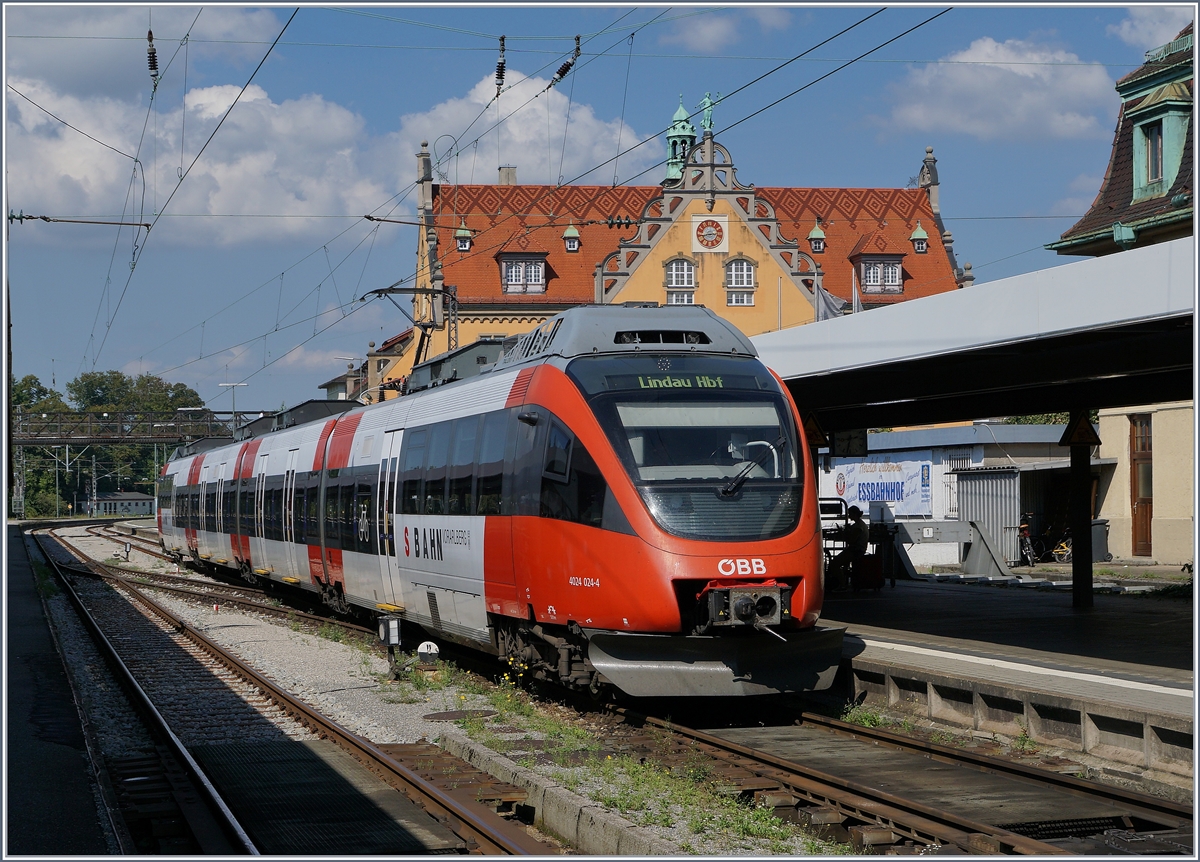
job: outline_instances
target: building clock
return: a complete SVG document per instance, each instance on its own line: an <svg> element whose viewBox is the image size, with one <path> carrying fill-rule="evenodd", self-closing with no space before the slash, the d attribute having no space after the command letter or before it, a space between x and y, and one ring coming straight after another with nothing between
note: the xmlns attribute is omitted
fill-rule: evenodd
<svg viewBox="0 0 1200 862"><path fill-rule="evenodd" d="M699 244L706 249L710 249L715 248L721 244L723 239L723 228L719 221L711 219L706 219L698 224L696 228L696 237Z"/></svg>

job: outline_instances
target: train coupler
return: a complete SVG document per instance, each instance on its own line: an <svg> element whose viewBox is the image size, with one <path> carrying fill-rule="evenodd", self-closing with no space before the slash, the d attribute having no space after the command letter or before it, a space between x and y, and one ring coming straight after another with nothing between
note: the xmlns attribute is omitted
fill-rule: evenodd
<svg viewBox="0 0 1200 862"><path fill-rule="evenodd" d="M744 584L705 588L700 597L708 600L703 604L707 609L709 623L714 626L749 626L759 628L791 620L790 608L792 587L772 581L758 584Z"/></svg>

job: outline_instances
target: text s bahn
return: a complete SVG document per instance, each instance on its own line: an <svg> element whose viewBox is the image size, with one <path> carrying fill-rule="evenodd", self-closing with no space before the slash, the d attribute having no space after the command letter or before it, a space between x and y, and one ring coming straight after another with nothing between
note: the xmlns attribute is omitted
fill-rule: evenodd
<svg viewBox="0 0 1200 862"><path fill-rule="evenodd" d="M777 377L759 362L751 342L706 308L588 306L571 309L545 322L471 377L205 450L206 442L179 449L164 469L159 488L159 528L164 549L177 556L318 592L334 608L397 615L437 636L477 647L563 685L597 691L610 684L633 696L765 694L828 688L841 656L841 630L819 628L823 571L815 476L795 405Z"/></svg>

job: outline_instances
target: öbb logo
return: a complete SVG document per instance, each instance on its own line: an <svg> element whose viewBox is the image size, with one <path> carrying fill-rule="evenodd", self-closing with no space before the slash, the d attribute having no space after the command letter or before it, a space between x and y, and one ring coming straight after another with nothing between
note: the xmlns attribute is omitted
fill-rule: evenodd
<svg viewBox="0 0 1200 862"><path fill-rule="evenodd" d="M766 573L765 561L759 558L748 559L744 558L727 558L719 561L717 567L720 574L725 576L740 575L762 575Z"/></svg>

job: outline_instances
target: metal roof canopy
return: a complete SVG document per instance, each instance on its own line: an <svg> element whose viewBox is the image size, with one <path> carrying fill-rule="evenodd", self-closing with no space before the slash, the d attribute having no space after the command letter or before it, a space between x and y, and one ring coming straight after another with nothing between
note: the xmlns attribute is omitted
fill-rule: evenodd
<svg viewBox="0 0 1200 862"><path fill-rule="evenodd" d="M1196 245L1191 237L1039 271L871 311L755 336L752 340L762 360L786 381L802 411L812 411L825 431L1145 404L1193 399L1193 327Z"/></svg>

